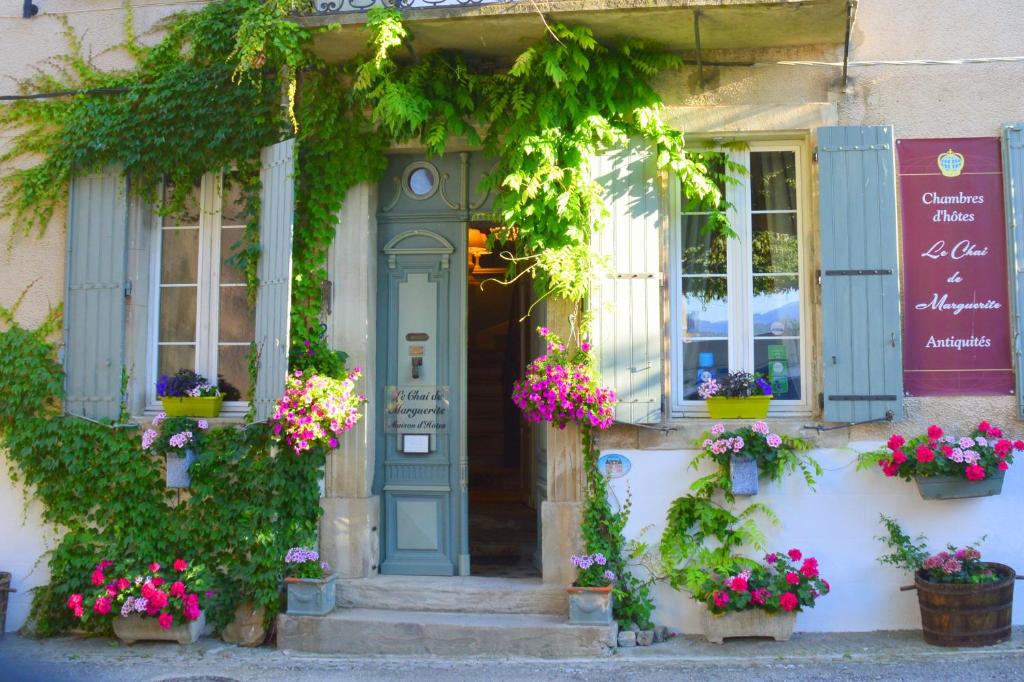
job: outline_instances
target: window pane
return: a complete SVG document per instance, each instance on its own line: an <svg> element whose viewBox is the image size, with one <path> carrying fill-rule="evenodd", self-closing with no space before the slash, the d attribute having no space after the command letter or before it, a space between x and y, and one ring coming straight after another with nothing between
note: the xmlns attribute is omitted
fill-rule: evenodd
<svg viewBox="0 0 1024 682"><path fill-rule="evenodd" d="M159 323L159 342L194 342L196 329L196 299L197 295L195 286L184 286L182 287L162 287L160 294Z"/></svg>
<svg viewBox="0 0 1024 682"><path fill-rule="evenodd" d="M248 373L248 360L249 346L226 346L220 345L218 349L218 386L225 395L225 400L243 400L247 399L249 382Z"/></svg>
<svg viewBox="0 0 1024 682"><path fill-rule="evenodd" d="M200 192L201 180L197 179L187 196L183 206L171 214L164 217L162 225L167 226L195 226L199 224L200 206ZM172 181L165 183L163 199L165 205L170 204L175 192L175 185Z"/></svg>
<svg viewBox="0 0 1024 682"><path fill-rule="evenodd" d="M244 283L245 281L243 272L229 263L229 260L240 251L242 246L241 242L244 232L244 228L222 228L221 233L221 257L222 261L221 270L221 283Z"/></svg>
<svg viewBox="0 0 1024 682"><path fill-rule="evenodd" d="M798 237L796 214L752 214L752 252L753 272L758 273L797 273L799 268Z"/></svg>
<svg viewBox="0 0 1024 682"><path fill-rule="evenodd" d="M683 313L681 317L683 326L681 330L684 339L690 336L728 336L727 278L723 276L713 276L711 277L683 277L681 282Z"/></svg>
<svg viewBox="0 0 1024 682"><path fill-rule="evenodd" d="M220 290L219 309L220 322L219 329L219 342L248 342L254 339L255 314L253 308L248 304L247 289L242 286L221 286Z"/></svg>
<svg viewBox="0 0 1024 682"><path fill-rule="evenodd" d="M159 346L157 376L171 376L181 369L195 369L195 346L191 344L188 345Z"/></svg>
<svg viewBox="0 0 1024 682"><path fill-rule="evenodd" d="M222 224L228 225L233 224L245 224L246 220L245 213L245 205L242 198L241 185L235 172L224 173L221 189L222 201L221 208Z"/></svg>
<svg viewBox="0 0 1024 682"><path fill-rule="evenodd" d="M701 232L707 222L707 216L693 215L684 215L681 219L681 262L682 272L688 274L725 274L727 266L727 239L719 233L710 234Z"/></svg>
<svg viewBox="0 0 1024 682"><path fill-rule="evenodd" d="M765 376L772 385L775 399L799 400L801 396L800 355L800 342L796 339L756 339L754 344L755 366L755 373Z"/></svg>
<svg viewBox="0 0 1024 682"><path fill-rule="evenodd" d="M796 180L795 153L790 151L778 151L774 152L751 152L750 159L751 203L752 210L792 210L796 208Z"/></svg>
<svg viewBox="0 0 1024 682"><path fill-rule="evenodd" d="M754 276L753 318L754 336L798 336L800 328L800 299L797 276Z"/></svg>
<svg viewBox="0 0 1024 682"><path fill-rule="evenodd" d="M684 376L683 385L683 400L700 400L697 390L698 385L707 377L721 378L728 374L728 340L704 340L682 343Z"/></svg>
<svg viewBox="0 0 1024 682"><path fill-rule="evenodd" d="M725 193L725 184L723 179L725 171L725 154L712 152L700 153L689 152L686 157L692 161L705 165L709 173L713 174L715 183L723 197ZM688 196L686 185L681 183L681 192L683 212L685 213L714 211L717 207L710 201Z"/></svg>
<svg viewBox="0 0 1024 682"><path fill-rule="evenodd" d="M197 283L199 239L199 229L162 229L160 280L162 284L193 284Z"/></svg>

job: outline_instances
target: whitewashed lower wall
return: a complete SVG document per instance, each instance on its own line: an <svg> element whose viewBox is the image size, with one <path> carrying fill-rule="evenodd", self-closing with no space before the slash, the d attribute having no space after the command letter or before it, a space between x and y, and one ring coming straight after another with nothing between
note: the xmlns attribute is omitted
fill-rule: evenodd
<svg viewBox="0 0 1024 682"><path fill-rule="evenodd" d="M49 579L49 570L43 555L47 548L47 540L55 535L44 526L41 516L42 506L38 499L33 499L26 508L24 487L11 481L8 468L10 463L0 451L0 571L10 572L12 576L12 586L19 592L9 594L5 631L14 631L21 627L29 613L31 601L31 588L47 583Z"/></svg>
<svg viewBox="0 0 1024 682"><path fill-rule="evenodd" d="M988 535L981 547L984 558L1024 569L1024 533L1019 532L1024 506L1024 461L1009 469L1001 496L963 500L923 501L914 484L884 477L880 471L857 472L854 465L855 451L848 449L817 449L810 453L826 469L813 493L796 474L779 483L762 481L760 494L755 498L737 498L738 507L750 499L768 504L781 518L778 527L762 522L771 549L785 550L795 547L819 559L821 574L833 589L817 606L798 615L798 631L859 631L921 628L916 591L899 592L899 586L912 583L910 576L898 569L881 566L877 561L884 547L876 538L882 530L878 522L880 512L895 517L910 534L924 533L936 551L947 541L962 545ZM602 454L615 453L627 456L633 465L628 474L611 482L612 503L623 500L628 488L632 493L633 511L625 534L636 538L643 527L652 526L644 535L655 550L664 528L667 508L674 499L687 493L691 483L712 468L690 469L694 451L606 449ZM659 583L654 590L656 623L687 633L700 634L699 606L684 594ZM1024 624L1024 590L1017 590L1013 624ZM880 441L853 442L850 447L865 451L880 446Z"/></svg>

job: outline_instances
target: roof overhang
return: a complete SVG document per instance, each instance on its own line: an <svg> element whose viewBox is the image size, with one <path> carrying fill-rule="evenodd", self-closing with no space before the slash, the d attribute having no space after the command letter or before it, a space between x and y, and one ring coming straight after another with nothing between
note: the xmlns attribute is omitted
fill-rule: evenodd
<svg viewBox="0 0 1024 682"><path fill-rule="evenodd" d="M856 0L513 0L467 5L451 0L449 5L414 6L402 11L412 35L415 52L420 55L443 49L456 49L470 56L501 62L512 58L546 35L546 21L589 26L603 43L633 38L672 52L687 52L697 49L695 15L699 15L700 50L751 49L843 44ZM340 62L351 58L366 48L365 12L324 12L295 19L304 27L330 27L315 37L314 51L328 62ZM344 1L321 4L345 7Z"/></svg>

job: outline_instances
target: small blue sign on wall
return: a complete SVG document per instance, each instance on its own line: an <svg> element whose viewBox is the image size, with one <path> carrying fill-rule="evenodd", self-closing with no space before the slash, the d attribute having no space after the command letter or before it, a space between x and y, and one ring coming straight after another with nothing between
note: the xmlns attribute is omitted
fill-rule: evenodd
<svg viewBox="0 0 1024 682"><path fill-rule="evenodd" d="M611 479L623 477L627 475L631 468L631 461L624 455L616 453L610 453L601 456L598 460L597 464L599 472L606 477Z"/></svg>

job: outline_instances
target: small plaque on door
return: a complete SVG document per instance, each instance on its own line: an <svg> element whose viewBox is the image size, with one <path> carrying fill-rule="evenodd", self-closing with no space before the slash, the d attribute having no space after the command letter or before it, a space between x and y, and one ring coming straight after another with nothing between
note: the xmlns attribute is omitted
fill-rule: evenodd
<svg viewBox="0 0 1024 682"><path fill-rule="evenodd" d="M429 434L400 434L402 449L403 454L429 454L429 450L430 438Z"/></svg>
<svg viewBox="0 0 1024 682"><path fill-rule="evenodd" d="M406 333L406 341L411 342L424 342L429 340L429 336L427 333L419 332L412 333Z"/></svg>

